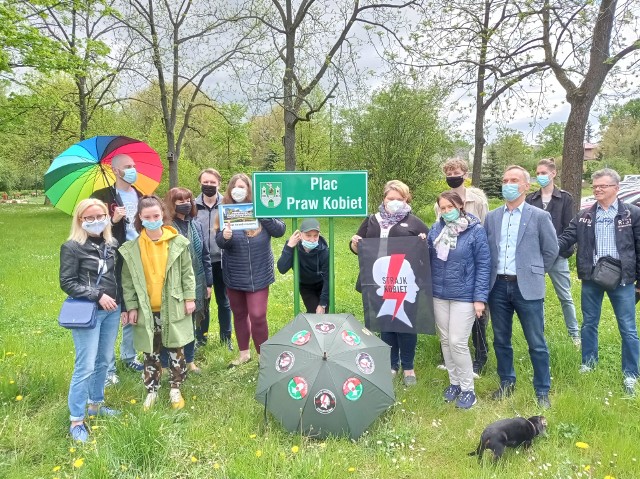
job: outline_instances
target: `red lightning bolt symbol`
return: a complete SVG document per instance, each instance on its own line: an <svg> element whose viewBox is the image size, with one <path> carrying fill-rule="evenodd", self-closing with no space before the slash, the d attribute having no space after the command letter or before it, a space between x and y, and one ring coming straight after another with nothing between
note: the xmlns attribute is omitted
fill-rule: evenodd
<svg viewBox="0 0 640 479"><path fill-rule="evenodd" d="M405 292L395 292L393 291L397 278L405 257L405 254L392 254L390 257L390 261L386 278L383 299L395 300L396 302L392 320L395 319L397 313L407 293Z"/></svg>

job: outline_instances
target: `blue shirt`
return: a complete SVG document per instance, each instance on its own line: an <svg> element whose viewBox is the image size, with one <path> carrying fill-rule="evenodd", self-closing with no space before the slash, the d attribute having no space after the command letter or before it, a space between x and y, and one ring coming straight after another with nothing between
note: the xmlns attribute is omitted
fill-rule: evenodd
<svg viewBox="0 0 640 479"><path fill-rule="evenodd" d="M505 206L502 220L500 240L498 247L498 263L497 274L516 275L516 249L519 227L523 208L525 201L511 211Z"/></svg>
<svg viewBox="0 0 640 479"><path fill-rule="evenodd" d="M593 261L594 266L600 257L609 256L619 260L619 255L616 244L615 231L615 218L618 212L618 199L606 210L598 204L596 211L596 218L595 233L596 247L594 252Z"/></svg>
<svg viewBox="0 0 640 479"><path fill-rule="evenodd" d="M134 222L138 206L138 196L135 190L132 187L129 191L125 191L118 189L117 192L122 200L124 206L126 210L126 217L128 221L125 228L127 241L137 238L138 234L134 226ZM120 220L124 222L124 219Z"/></svg>

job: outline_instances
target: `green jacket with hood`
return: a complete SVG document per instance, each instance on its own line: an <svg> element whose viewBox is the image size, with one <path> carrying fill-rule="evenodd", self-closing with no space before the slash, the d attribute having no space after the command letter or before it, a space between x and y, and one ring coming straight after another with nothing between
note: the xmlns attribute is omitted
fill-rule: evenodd
<svg viewBox="0 0 640 479"><path fill-rule="evenodd" d="M170 348L181 347L194 340L192 318L191 314L185 314L185 298L195 299L195 279L189 249L189 242L184 236L176 235L169 240L168 254L160 314L163 346ZM154 322L141 257L139 238L129 241L120 247L119 252L123 259L122 280L123 294L128 310L138 309L137 324L133 326L134 338L134 346L136 350L149 353L153 351Z"/></svg>

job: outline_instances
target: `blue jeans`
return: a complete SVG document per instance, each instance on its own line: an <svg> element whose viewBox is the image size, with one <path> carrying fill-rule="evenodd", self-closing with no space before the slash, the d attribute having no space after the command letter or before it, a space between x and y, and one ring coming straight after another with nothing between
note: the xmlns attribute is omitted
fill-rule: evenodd
<svg viewBox="0 0 640 479"><path fill-rule="evenodd" d="M571 292L570 273L568 259L558 256L552 267L548 272L550 278L561 305L565 323L569 336L574 337L578 337L580 333L577 320L575 308Z"/></svg>
<svg viewBox="0 0 640 479"><path fill-rule="evenodd" d="M122 327L122 338L120 346L120 358L125 362L130 362L136 359L137 354L133 344L133 325L128 324L123 326ZM109 375L116 373L115 353L107 371Z"/></svg>
<svg viewBox="0 0 640 479"><path fill-rule="evenodd" d="M225 341L231 338L232 330L230 303L226 293L226 287L223 280L223 276L221 266L221 261L212 262L213 284L213 291L216 301L220 340ZM200 342L206 342L210 324L210 306L211 298L205 299L204 316L195 334L196 340Z"/></svg>
<svg viewBox="0 0 640 479"><path fill-rule="evenodd" d="M108 367L114 356L114 346L120 322L120 307L115 311L111 312L98 309L97 316L97 323L94 329L71 329L75 350L75 360L74 369L69 388L68 403L71 421L80 421L84 419L86 403L97 404L104 402L104 393L105 381Z"/></svg>
<svg viewBox="0 0 640 479"><path fill-rule="evenodd" d="M621 338L622 348L622 369L624 376L639 377L639 372L638 366L640 345L635 321L636 317L635 304L635 284L619 285L614 291L606 291L615 313ZM593 281L585 280L582 283L582 293L581 304L583 315L583 322L581 331L582 341L582 365L594 366L598 360L598 327L601 315L602 303L605 291Z"/></svg>
<svg viewBox="0 0 640 479"><path fill-rule="evenodd" d="M514 311L518 315L528 347L534 373L533 378L533 385L537 395L547 394L550 388L550 364L548 348L544 336L544 299L532 300L525 300L522 296L517 281L513 282L497 279L490 293L488 302L491 313L491 321L494 334L494 346L497 362L497 371L501 381L516 384L516 375L513 364L512 331Z"/></svg>
<svg viewBox="0 0 640 479"><path fill-rule="evenodd" d="M417 334L408 333L382 332L381 335L381 339L387 344L391 346L390 356L391 364L391 369L398 371L400 364L404 371L414 369L414 362L417 343Z"/></svg>

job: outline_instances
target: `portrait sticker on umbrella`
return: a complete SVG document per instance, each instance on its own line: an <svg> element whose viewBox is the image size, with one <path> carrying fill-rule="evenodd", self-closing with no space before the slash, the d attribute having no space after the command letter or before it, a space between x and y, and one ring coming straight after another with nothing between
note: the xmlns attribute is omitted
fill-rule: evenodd
<svg viewBox="0 0 640 479"><path fill-rule="evenodd" d="M293 367L295 362L295 358L294 354L290 351L284 351L277 358L275 367L278 372L283 373L290 371Z"/></svg>
<svg viewBox="0 0 640 479"><path fill-rule="evenodd" d="M292 398L296 400L300 400L304 399L307 395L308 391L308 386L307 382L304 378L300 377L294 377L289 381L288 386L288 390L289 394Z"/></svg>
<svg viewBox="0 0 640 479"><path fill-rule="evenodd" d="M342 338L343 341L347 344L351 346L355 346L359 345L361 341L359 336L354 332L349 330L343 330L341 334Z"/></svg>
<svg viewBox="0 0 640 479"><path fill-rule="evenodd" d="M334 323L328 322L321 322L315 325L315 327L316 331L320 332L322 334L328 334L333 332L336 330L336 326Z"/></svg>
<svg viewBox="0 0 640 479"><path fill-rule="evenodd" d="M343 387L343 393L346 398L351 401L357 401L362 395L363 391L363 387L362 383L358 378L354 377L350 377L344 382Z"/></svg>
<svg viewBox="0 0 640 479"><path fill-rule="evenodd" d="M291 343L295 345L302 345L306 344L310 340L311 336L310 332L306 330L301 330L294 334L292 338L291 339Z"/></svg>
<svg viewBox="0 0 640 479"><path fill-rule="evenodd" d="M368 375L373 373L375 369L375 364L373 359L370 354L363 352L356 355L356 364L359 370L364 374Z"/></svg>
<svg viewBox="0 0 640 479"><path fill-rule="evenodd" d="M327 389L322 389L314 396L314 403L316 411L322 414L330 414L335 410L336 406L336 397L334 393Z"/></svg>

